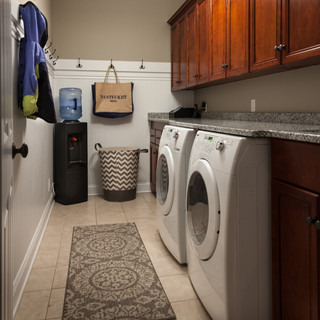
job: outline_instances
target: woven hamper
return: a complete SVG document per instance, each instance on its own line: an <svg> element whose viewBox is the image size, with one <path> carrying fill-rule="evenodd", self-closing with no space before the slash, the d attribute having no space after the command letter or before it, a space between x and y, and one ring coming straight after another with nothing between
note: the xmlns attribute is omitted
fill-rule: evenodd
<svg viewBox="0 0 320 320"><path fill-rule="evenodd" d="M139 164L139 156L140 152L146 152L145 149L141 150L139 148L123 147L112 147L110 148L102 148L97 152L99 152L101 168L102 183L104 191L104 196L105 200L116 202L135 200L136 196L137 177Z"/></svg>

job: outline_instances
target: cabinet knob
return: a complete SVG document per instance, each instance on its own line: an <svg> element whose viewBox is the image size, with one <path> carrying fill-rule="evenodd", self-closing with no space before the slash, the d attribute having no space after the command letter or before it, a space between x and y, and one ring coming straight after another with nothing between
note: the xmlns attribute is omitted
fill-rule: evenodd
<svg viewBox="0 0 320 320"><path fill-rule="evenodd" d="M315 224L316 220L316 219L311 217L307 217L306 219L306 223L309 225L311 225Z"/></svg>
<svg viewBox="0 0 320 320"><path fill-rule="evenodd" d="M194 78L196 78L200 76L198 74L194 74L193 77Z"/></svg>
<svg viewBox="0 0 320 320"><path fill-rule="evenodd" d="M222 64L222 66L221 67L225 69L228 68L228 64Z"/></svg>
<svg viewBox="0 0 320 320"><path fill-rule="evenodd" d="M274 49L274 51L283 51L285 49L285 45L283 44L278 45L280 46L275 46Z"/></svg>
<svg viewBox="0 0 320 320"><path fill-rule="evenodd" d="M306 218L306 223L309 225L314 225L317 230L320 230L320 221L315 218L309 217Z"/></svg>

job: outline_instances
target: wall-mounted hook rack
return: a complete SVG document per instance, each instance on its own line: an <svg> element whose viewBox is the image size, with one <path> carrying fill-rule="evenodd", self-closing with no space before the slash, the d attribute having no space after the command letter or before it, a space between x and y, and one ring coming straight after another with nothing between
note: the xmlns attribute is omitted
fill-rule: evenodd
<svg viewBox="0 0 320 320"><path fill-rule="evenodd" d="M55 48L54 51L49 55L49 59L52 59L54 54L55 54L56 50Z"/></svg>
<svg viewBox="0 0 320 320"><path fill-rule="evenodd" d="M82 68L83 66L80 62L80 58L78 58L78 64L75 66L78 68Z"/></svg>
<svg viewBox="0 0 320 320"><path fill-rule="evenodd" d="M139 69L145 69L145 66L143 64L143 58L140 66Z"/></svg>
<svg viewBox="0 0 320 320"><path fill-rule="evenodd" d="M60 58L59 57L58 55L57 57L54 61L53 59L53 65L56 65L56 61Z"/></svg>
<svg viewBox="0 0 320 320"><path fill-rule="evenodd" d="M52 46L52 42L50 42L48 47L46 48L45 49L45 54L49 53L49 50L48 49Z"/></svg>

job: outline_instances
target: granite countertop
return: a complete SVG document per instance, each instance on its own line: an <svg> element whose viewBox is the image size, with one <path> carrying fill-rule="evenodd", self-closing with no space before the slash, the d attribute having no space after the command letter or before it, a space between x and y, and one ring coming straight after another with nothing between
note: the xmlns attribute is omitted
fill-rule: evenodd
<svg viewBox="0 0 320 320"><path fill-rule="evenodd" d="M148 121L164 122L173 125L203 130L242 136L251 137L259 137L276 138L320 144L320 114L316 113L254 113L209 113L201 118L169 118L169 113L148 113Z"/></svg>

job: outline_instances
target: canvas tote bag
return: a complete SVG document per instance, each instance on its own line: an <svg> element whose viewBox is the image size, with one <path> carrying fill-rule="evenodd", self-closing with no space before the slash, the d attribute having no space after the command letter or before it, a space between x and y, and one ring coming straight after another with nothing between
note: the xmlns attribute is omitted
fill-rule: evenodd
<svg viewBox="0 0 320 320"><path fill-rule="evenodd" d="M133 101L132 97L133 89L133 82L125 83L120 83L117 73L114 67L109 66L107 70L104 82L100 83L96 83L92 85L93 101L93 114L97 116L104 117L113 118L127 116L133 113ZM115 74L116 82L112 83L108 82L109 74L111 69L113 69Z"/></svg>

